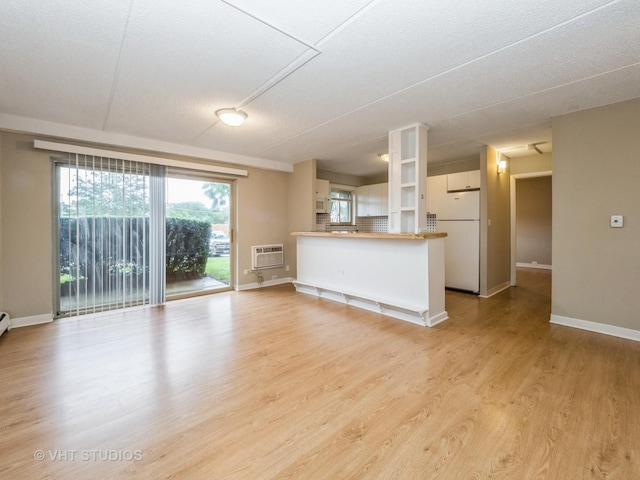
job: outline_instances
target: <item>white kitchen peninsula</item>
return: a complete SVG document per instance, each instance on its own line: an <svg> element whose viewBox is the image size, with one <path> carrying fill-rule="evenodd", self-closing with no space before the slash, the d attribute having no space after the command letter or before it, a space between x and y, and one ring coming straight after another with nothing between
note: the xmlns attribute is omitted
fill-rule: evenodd
<svg viewBox="0 0 640 480"><path fill-rule="evenodd" d="M431 326L446 320L444 280L444 241L446 233L390 234L360 233L293 232L297 239L297 279L293 282L297 291L337 301L422 325Z"/></svg>

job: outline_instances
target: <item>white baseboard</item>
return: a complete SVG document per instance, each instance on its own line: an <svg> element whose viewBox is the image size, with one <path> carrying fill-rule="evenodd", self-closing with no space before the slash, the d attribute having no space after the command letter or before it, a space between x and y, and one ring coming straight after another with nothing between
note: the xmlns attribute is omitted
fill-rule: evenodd
<svg viewBox="0 0 640 480"><path fill-rule="evenodd" d="M425 305L402 305L392 301L361 296L358 294L342 291L311 284L301 283L294 279L293 283L297 292L329 300L334 301L402 320L422 326L426 326L431 327L448 319L448 313L444 311L432 314Z"/></svg>
<svg viewBox="0 0 640 480"><path fill-rule="evenodd" d="M550 323L589 331L637 341L640 341L640 331L611 325L588 321L552 314L550 318Z"/></svg>
<svg viewBox="0 0 640 480"><path fill-rule="evenodd" d="M518 267L531 268L544 269L551 270L553 265L528 263L517 262L516 265Z"/></svg>
<svg viewBox="0 0 640 480"><path fill-rule="evenodd" d="M25 317L11 319L10 329L21 327L37 325L42 324L49 323L53 321L53 314L43 314L41 315L37 315Z"/></svg>
<svg viewBox="0 0 640 480"><path fill-rule="evenodd" d="M11 320L10 322L10 318L7 314L0 322L0 336L7 330L10 328Z"/></svg>
<svg viewBox="0 0 640 480"><path fill-rule="evenodd" d="M443 311L427 319L427 326L433 327L434 326L448 319L449 319L448 312L444 311Z"/></svg>
<svg viewBox="0 0 640 480"><path fill-rule="evenodd" d="M488 298L501 292L502 291L507 289L511 287L511 285L510 281L508 281L495 287L494 287L487 292L487 295L479 295L479 297L484 298Z"/></svg>
<svg viewBox="0 0 640 480"><path fill-rule="evenodd" d="M291 277L282 277L284 278L279 278L275 280L264 280L261 285L257 282L247 283L249 284L236 285L235 288L236 291L241 291L254 289L283 284L287 283L291 283L294 279Z"/></svg>

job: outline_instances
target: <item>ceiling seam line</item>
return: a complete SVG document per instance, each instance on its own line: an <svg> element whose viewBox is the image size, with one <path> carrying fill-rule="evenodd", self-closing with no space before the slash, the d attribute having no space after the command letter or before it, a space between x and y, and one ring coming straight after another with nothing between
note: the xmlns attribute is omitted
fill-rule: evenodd
<svg viewBox="0 0 640 480"><path fill-rule="evenodd" d="M311 49L321 53L321 51L314 45L309 43L277 26L262 18L252 13L246 9L244 9L234 4L229 0L219 0L222 2L244 14L252 18L278 32Z"/></svg>
<svg viewBox="0 0 640 480"><path fill-rule="evenodd" d="M354 13L348 18L333 29L316 42L316 45L321 45L325 43L343 30L350 24L364 15L368 11L382 0L371 0L371 1L361 8L361 9Z"/></svg>
<svg viewBox="0 0 640 480"><path fill-rule="evenodd" d="M445 119L446 120L453 120L457 117L479 112L491 108L503 105L530 97L549 92L561 88L567 87L585 81L591 80L595 78L635 67L640 66L640 61L632 64L591 75L575 80L551 87L539 90L504 101L495 103L487 106L464 112L458 113Z"/></svg>
<svg viewBox="0 0 640 480"><path fill-rule="evenodd" d="M245 10L243 10L232 4L227 0L221 0L228 5L241 11L246 14L288 36L295 39L308 46L316 52L308 59L302 62L298 65L294 65L305 53L302 54L292 62L277 73L269 80L247 97L241 101L237 108L240 108L247 105L255 100L295 72L322 52L322 50L313 46L307 44L293 36ZM348 25L360 17L381 0L372 0L367 4L319 40L315 45L320 45L340 32ZM291 71L287 70L293 65Z"/></svg>
<svg viewBox="0 0 640 480"><path fill-rule="evenodd" d="M423 84L473 64L509 49L515 46L529 41L587 16L621 2L622 0L612 0L612 1L564 21L527 37L494 50L468 61L407 86L365 104L326 121L320 123L299 133L265 147L258 149L261 151L269 150L277 147L289 141L335 121L357 112L409 90Z"/></svg>
<svg viewBox="0 0 640 480"><path fill-rule="evenodd" d="M341 31L348 25L360 17L381 0L372 0L366 5L356 12L334 29L319 40L316 45L309 44L300 38L282 29L253 13L234 4L229 0L220 0L220 1L263 24L296 41L306 46L315 52L311 57L303 61L299 60L307 53L303 53L265 82L248 96L235 106L237 110L249 104L276 86L316 57L323 51L316 46L323 43L331 38ZM193 139L195 141L204 135L216 125L219 121L215 121Z"/></svg>
<svg viewBox="0 0 640 480"><path fill-rule="evenodd" d="M358 18L381 0L373 0L356 12L334 29L323 37L314 45L308 43L296 36L282 29L253 13L234 4L229 0L220 0L225 4L294 40L306 46L315 52L310 58L302 61L300 60L307 52L303 53L265 82L239 103L235 108L239 109L249 104L276 86L316 57L323 51L315 45L321 44L334 36ZM218 122L216 121L195 137L194 141L199 138L216 125Z"/></svg>
<svg viewBox="0 0 640 480"><path fill-rule="evenodd" d="M305 60L300 60L309 50L299 56L293 61L286 66L265 82L257 89L235 106L237 110L247 105L277 85L312 60L322 52L314 51L311 57ZM215 121L192 139L197 140L215 126L220 121Z"/></svg>
<svg viewBox="0 0 640 480"><path fill-rule="evenodd" d="M310 58L306 59L302 58L310 51L307 50L283 68L253 92L249 96L242 100L238 106L240 108L247 105L258 98L272 88L294 73L323 52L316 50L312 53Z"/></svg>
<svg viewBox="0 0 640 480"><path fill-rule="evenodd" d="M428 146L431 148L435 148L452 145L466 141L474 141L479 143L486 144L481 138L485 136L492 135L524 129L531 127L545 125L549 124L551 120L547 120L549 121L541 122L529 123L529 124L510 129L493 131L486 134L478 135L467 136L463 139L435 144L436 143L432 143Z"/></svg>
<svg viewBox="0 0 640 480"><path fill-rule="evenodd" d="M112 80L105 116L102 127L102 131L106 131L107 126L111 112L116 91L121 67L121 63L124 47L126 40L134 2L136 0L131 0L129 4L129 8L121 43Z"/></svg>
<svg viewBox="0 0 640 480"><path fill-rule="evenodd" d="M228 0L219 0L223 3L233 8L268 27L309 48L307 51L302 53L291 62L277 72L270 78L237 104L234 109L238 110L255 100L295 72L317 56L323 51L313 45L256 15L232 3ZM192 139L194 141L199 139L220 122L215 121ZM313 52L312 56L304 61L303 57L311 50Z"/></svg>

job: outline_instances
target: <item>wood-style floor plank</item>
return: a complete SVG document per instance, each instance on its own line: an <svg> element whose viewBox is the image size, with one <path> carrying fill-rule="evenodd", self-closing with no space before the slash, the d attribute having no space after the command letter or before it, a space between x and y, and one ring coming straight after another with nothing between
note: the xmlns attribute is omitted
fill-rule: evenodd
<svg viewBox="0 0 640 480"><path fill-rule="evenodd" d="M519 285L488 299L447 291L448 321L430 329L329 301L296 293L290 285L243 292L230 292L172 302L162 307L59 320L52 324L11 330L0 337L0 478L23 479L149 478L166 479L640 479L640 343L550 324L550 272L520 269Z"/></svg>

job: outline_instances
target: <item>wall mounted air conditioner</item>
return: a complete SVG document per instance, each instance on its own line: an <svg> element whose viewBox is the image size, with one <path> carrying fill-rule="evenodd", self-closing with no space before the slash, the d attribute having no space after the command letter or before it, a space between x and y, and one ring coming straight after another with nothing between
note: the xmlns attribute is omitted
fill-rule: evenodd
<svg viewBox="0 0 640 480"><path fill-rule="evenodd" d="M274 245L268 245L252 246L252 269L256 270L261 269L283 267L284 263L283 244L276 244Z"/></svg>

